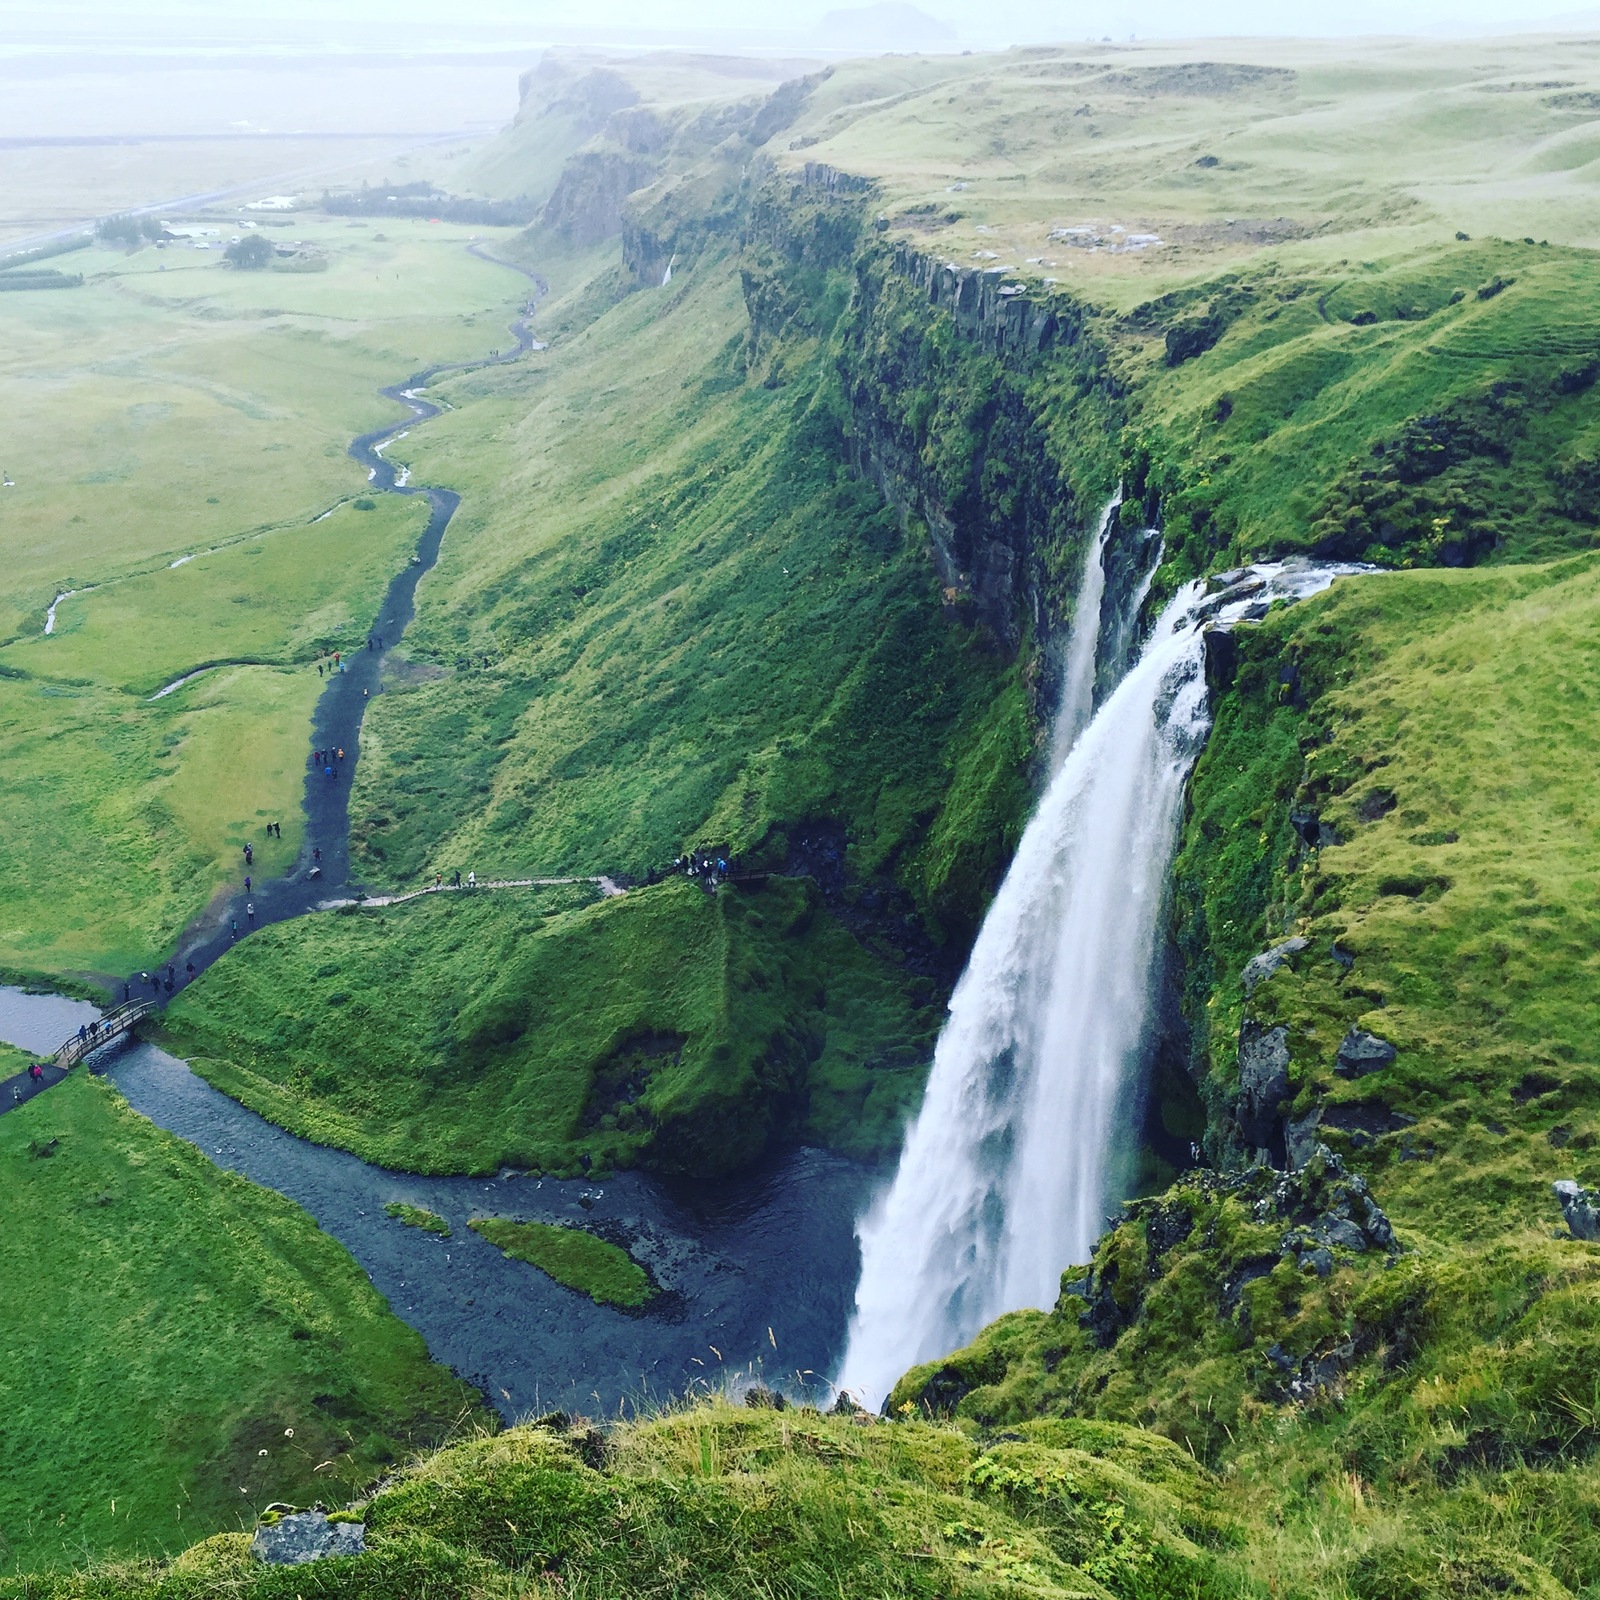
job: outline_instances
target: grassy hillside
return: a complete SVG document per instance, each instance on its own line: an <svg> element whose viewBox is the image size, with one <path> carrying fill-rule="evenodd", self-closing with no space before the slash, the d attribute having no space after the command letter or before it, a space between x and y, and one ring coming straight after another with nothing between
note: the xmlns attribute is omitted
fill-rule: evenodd
<svg viewBox="0 0 1600 1600"><path fill-rule="evenodd" d="M453 414L405 443L418 472L473 486L405 650L434 669L376 705L352 803L358 857L376 876L408 880L442 857L474 861L480 871L605 870L641 874L699 843L782 855L781 829L815 816L846 817L859 828L864 873L917 851L967 752L1006 735L1006 666L943 623L928 562L871 491L837 461L829 418L817 414L817 352L781 386L747 385L741 357L746 319L734 260L713 258L687 276L668 304L635 295L525 369L452 384ZM993 776L971 773L967 803L1004 816L1020 799ZM954 862L926 851L911 869L925 903L947 885Z"/></svg>
<svg viewBox="0 0 1600 1600"><path fill-rule="evenodd" d="M1026 1424L999 1440L981 1440L942 1426L709 1404L602 1434L562 1417L457 1447L400 1476L362 1505L370 1551L354 1560L288 1571L261 1567L243 1536L225 1535L193 1548L168 1568L126 1567L64 1582L0 1583L4 1600L56 1600L56 1596L371 1595L426 1593L432 1596L578 1595L835 1597L845 1595L1119 1597L1220 1597L1254 1593L1234 1521L1219 1508L1218 1482L1180 1449L1135 1430L1100 1424Z"/></svg>
<svg viewBox="0 0 1600 1600"><path fill-rule="evenodd" d="M293 1205L211 1165L201 1153L132 1113L106 1083L79 1074L0 1121L0 1185L7 1196L5 1228L0 1229L0 1334L7 1354L0 1386L0 1571L41 1569L103 1556L179 1550L202 1533L245 1525L272 1500L348 1495L399 1456L482 1414L477 1396L429 1361L421 1340L394 1317L349 1256Z"/></svg>
<svg viewBox="0 0 1600 1600"><path fill-rule="evenodd" d="M802 1135L863 1155L887 1153L897 1143L902 1107L919 1089L938 1019L929 983L864 948L824 909L815 888L785 879L713 896L681 878L585 907L592 890L432 897L386 910L275 925L243 944L169 1008L164 1024L197 1072L291 1130L406 1170L490 1172L506 1164L563 1174L637 1163L672 1172L721 1172L749 1162L771 1141Z"/></svg>

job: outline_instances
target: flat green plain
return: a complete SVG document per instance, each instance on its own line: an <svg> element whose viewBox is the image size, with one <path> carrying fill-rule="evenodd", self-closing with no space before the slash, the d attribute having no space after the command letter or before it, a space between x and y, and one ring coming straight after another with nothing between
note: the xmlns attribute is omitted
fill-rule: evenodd
<svg viewBox="0 0 1600 1600"><path fill-rule="evenodd" d="M526 296L526 280L465 250L470 238L495 234L397 220L382 228L297 219L293 236L326 255L326 271L241 273L185 243L126 254L98 247L72 256L89 281L80 290L0 296L0 378L17 398L2 464L16 486L0 491L0 530L9 554L0 582L0 717L9 753L0 782L0 968L40 974L112 974L155 962L222 883L245 837L286 865L299 847L304 756L318 684L316 653L360 640L426 520L422 501L381 496L371 511L356 509L364 474L344 453L350 438L396 415L377 391L428 364L471 359L507 342L506 318ZM165 696L156 693L187 673L224 664ZM264 821L283 822L282 846L262 844ZM46 611L57 594L75 591L57 607L53 632L44 635Z"/></svg>

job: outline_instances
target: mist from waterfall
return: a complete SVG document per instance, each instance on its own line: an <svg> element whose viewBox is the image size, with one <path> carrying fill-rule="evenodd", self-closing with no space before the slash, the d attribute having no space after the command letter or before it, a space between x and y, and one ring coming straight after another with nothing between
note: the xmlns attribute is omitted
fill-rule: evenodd
<svg viewBox="0 0 1600 1600"><path fill-rule="evenodd" d="M1139 658L1076 739L1029 824L955 991L919 1113L908 1129L896 1177L857 1226L863 1265L838 1383L872 1407L912 1365L955 1349L1003 1311L1054 1304L1063 1268L1087 1260L1102 1227L1117 1146L1131 1139L1129 1108L1146 1042L1158 926L1187 773L1209 729L1201 627L1262 611L1271 598L1313 593L1344 568L1256 568L1245 582L1207 601L1194 583L1167 604Z"/></svg>

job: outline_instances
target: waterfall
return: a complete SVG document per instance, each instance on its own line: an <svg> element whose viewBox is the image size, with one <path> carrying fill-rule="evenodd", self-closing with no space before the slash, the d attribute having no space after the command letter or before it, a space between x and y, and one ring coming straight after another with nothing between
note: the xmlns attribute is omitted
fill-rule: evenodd
<svg viewBox="0 0 1600 1600"><path fill-rule="evenodd" d="M1134 1086L1146 1035L1151 974L1166 876L1187 774L1210 726L1203 671L1203 625L1260 614L1271 600L1313 593L1349 567L1252 568L1225 592L1202 600L1203 585L1190 584L1165 608L1136 664L1095 713L1049 785L988 915L952 999L920 1111L908 1130L895 1179L858 1224L862 1270L838 1383L875 1406L908 1367L958 1347L1005 1310L1053 1305L1062 1268L1087 1260L1101 1228L1121 1109Z"/></svg>
<svg viewBox="0 0 1600 1600"><path fill-rule="evenodd" d="M1121 490L1105 506L1099 521L1096 537L1090 541L1078 589L1064 666L1061 703L1052 732L1051 774L1057 773L1092 714L1096 673L1097 649L1102 627L1102 611L1105 589L1104 552L1111 528L1122 501Z"/></svg>

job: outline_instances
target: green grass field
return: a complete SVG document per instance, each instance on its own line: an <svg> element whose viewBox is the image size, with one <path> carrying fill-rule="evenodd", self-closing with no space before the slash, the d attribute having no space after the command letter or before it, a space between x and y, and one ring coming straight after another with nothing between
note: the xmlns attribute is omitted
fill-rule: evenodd
<svg viewBox="0 0 1600 1600"><path fill-rule="evenodd" d="M474 1218L469 1226L506 1254L530 1264L563 1285L588 1296L596 1302L634 1310L644 1305L656 1294L646 1273L622 1248L579 1228L491 1217Z"/></svg>
<svg viewBox="0 0 1600 1600"><path fill-rule="evenodd" d="M31 678L106 685L145 699L182 674L213 661L245 661L307 668L316 653L359 643L394 574L405 565L427 521L427 505L421 499L381 496L365 511L346 501L323 520L287 526L82 594L59 604L52 635L37 634L0 651L0 666Z"/></svg>
<svg viewBox="0 0 1600 1600"><path fill-rule="evenodd" d="M0 837L7 886L0 898L0 949L4 966L32 973L120 974L155 962L179 929L236 870L241 842L254 839L262 869L286 868L299 848L306 732L319 688L315 670L241 667L212 672L153 706L115 690L0 679L0 706L9 758L0 777L4 806ZM282 842L262 839L263 822L282 819Z"/></svg>
<svg viewBox="0 0 1600 1600"><path fill-rule="evenodd" d="M212 252L177 244L127 255L99 248L72 255L87 284L55 295L0 295L0 371L19 403L1 464L16 483L0 499L11 559L0 582L0 723L8 744L0 854L0 965L37 973L114 973L154 962L224 880L242 841L269 819L284 821L283 861L298 849L301 786L319 650L358 642L426 520L422 502L382 498L371 512L355 509L363 474L343 453L350 437L394 416L375 391L430 362L468 359L506 342L505 320L526 295L523 279L467 254L468 230L397 221L385 229L305 218L293 230L326 252L327 271L234 273ZM221 662L230 664L158 700L150 697L180 675ZM58 607L54 632L44 636L45 610L58 592L84 590Z"/></svg>
<svg viewBox="0 0 1600 1600"><path fill-rule="evenodd" d="M393 1316L349 1256L294 1205L210 1164L203 1154L129 1110L109 1085L80 1073L0 1120L0 1184L7 1197L0 1247L0 1332L7 1355L0 1383L0 1430L7 1470L0 1477L0 1571L79 1563L111 1553L154 1554L183 1547L205 1532L245 1525L271 1501L343 1498L408 1451L482 1415L475 1394L428 1361L421 1339Z"/></svg>

